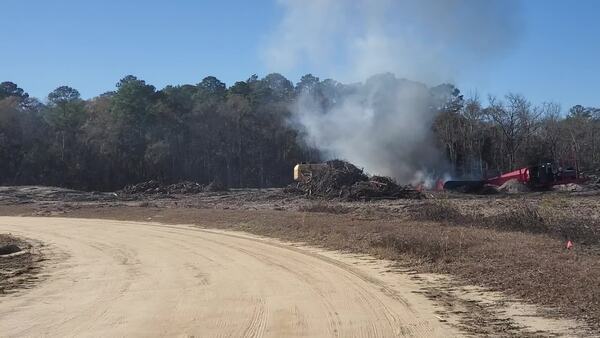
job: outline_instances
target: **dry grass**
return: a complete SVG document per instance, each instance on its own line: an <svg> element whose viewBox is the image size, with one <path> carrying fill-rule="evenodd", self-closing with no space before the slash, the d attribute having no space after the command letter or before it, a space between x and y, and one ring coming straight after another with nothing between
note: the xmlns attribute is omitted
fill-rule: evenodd
<svg viewBox="0 0 600 338"><path fill-rule="evenodd" d="M298 209L302 212L314 212L321 213L342 214L346 214L352 211L353 209L349 207L344 206L337 204L332 204L321 201L317 201L306 205L301 205Z"/></svg>
<svg viewBox="0 0 600 338"><path fill-rule="evenodd" d="M474 211L465 213L461 212L457 206L448 201L442 200L432 200L418 206L414 206L411 211L412 218L421 221L434 221L449 225L489 228L505 231L545 234L564 240L574 240L581 244L592 245L600 244L600 220L583 215L569 214L551 204L545 203L537 205L525 200L514 206L511 210L489 215L482 215Z"/></svg>

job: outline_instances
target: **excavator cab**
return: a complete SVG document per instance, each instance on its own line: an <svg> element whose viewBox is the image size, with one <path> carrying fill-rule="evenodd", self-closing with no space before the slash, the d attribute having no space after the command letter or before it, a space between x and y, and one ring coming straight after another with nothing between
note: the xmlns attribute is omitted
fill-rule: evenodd
<svg viewBox="0 0 600 338"><path fill-rule="evenodd" d="M556 179L556 174L553 169L552 163L545 163L537 166L532 166L528 168L529 172L529 180L528 184L533 187L544 187L552 185Z"/></svg>

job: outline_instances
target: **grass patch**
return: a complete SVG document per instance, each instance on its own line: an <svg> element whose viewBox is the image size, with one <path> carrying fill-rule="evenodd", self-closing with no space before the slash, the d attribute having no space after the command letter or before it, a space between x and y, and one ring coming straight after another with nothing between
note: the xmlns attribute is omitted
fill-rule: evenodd
<svg viewBox="0 0 600 338"><path fill-rule="evenodd" d="M352 211L353 209L349 207L344 206L337 204L330 204L320 201L316 202L313 202L307 205L302 205L297 209L301 212L313 212L320 213L341 214L346 214Z"/></svg>
<svg viewBox="0 0 600 338"><path fill-rule="evenodd" d="M476 212L462 212L457 206L446 200L433 200L412 207L411 212L412 219L420 221L433 221L448 225L478 227L494 229L505 231L513 231L538 234L547 234L563 240L575 240L582 244L591 245L600 244L600 220L582 215L569 214L556 207L557 200L537 205L527 201L520 203L509 210L490 215L483 215Z"/></svg>

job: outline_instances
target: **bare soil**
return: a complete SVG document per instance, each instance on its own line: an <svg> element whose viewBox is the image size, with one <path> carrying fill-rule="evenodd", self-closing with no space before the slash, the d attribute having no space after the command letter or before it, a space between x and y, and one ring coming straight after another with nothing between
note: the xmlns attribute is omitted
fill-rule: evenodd
<svg viewBox="0 0 600 338"><path fill-rule="evenodd" d="M208 230L188 225L171 226L157 223L104 220L30 217L0 217L0 229L20 232L52 244L65 253L61 259L53 256L48 271L52 277L38 287L17 297L4 297L0 309L0 329L5 336L141 336L317 337L457 337L461 335L458 329L437 318L434 303L415 291L419 288L400 274L383 273L380 264L366 264L355 258L227 231Z"/></svg>

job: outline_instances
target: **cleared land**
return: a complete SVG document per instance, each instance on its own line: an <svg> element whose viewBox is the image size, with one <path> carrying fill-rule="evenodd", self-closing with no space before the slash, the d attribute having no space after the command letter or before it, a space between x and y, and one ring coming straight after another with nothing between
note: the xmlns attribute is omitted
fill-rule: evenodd
<svg viewBox="0 0 600 338"><path fill-rule="evenodd" d="M436 316L454 329L484 335L591 335L590 329L598 333L600 282L600 255L597 242L599 205L595 193L532 193L517 195L476 196L453 194L435 194L424 200L381 201L368 203L313 200L287 195L276 189L262 191L252 190L186 195L137 195L91 194L39 187L21 188L7 187L2 197L0 215L42 215L148 221L176 224L196 224L204 227L232 229L354 253L368 254L381 259L388 259L393 266L387 267L396 275L407 276L419 286L415 291L431 300L438 307ZM565 238L575 237L575 250L564 249ZM560 317L578 319L577 323L543 319ZM525 304L538 304L528 309ZM489 290L504 292L497 295ZM486 287L481 290L471 285Z"/></svg>

